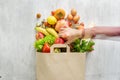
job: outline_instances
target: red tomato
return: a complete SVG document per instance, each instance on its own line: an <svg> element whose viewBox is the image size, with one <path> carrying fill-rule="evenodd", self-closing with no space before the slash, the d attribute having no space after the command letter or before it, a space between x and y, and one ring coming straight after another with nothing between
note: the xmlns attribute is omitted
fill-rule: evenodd
<svg viewBox="0 0 120 80"><path fill-rule="evenodd" d="M41 32L37 32L39 33L36 33L36 40L43 38L44 38L44 36Z"/></svg>
<svg viewBox="0 0 120 80"><path fill-rule="evenodd" d="M44 22L44 25L47 26L49 25L48 22Z"/></svg>
<svg viewBox="0 0 120 80"><path fill-rule="evenodd" d="M49 53L50 53L50 47L48 43L45 43L42 49L42 52Z"/></svg>
<svg viewBox="0 0 120 80"><path fill-rule="evenodd" d="M64 44L64 40L61 38L56 38L55 43L56 44Z"/></svg>
<svg viewBox="0 0 120 80"><path fill-rule="evenodd" d="M72 24L69 20L68 22L68 26L71 27L72 25Z"/></svg>
<svg viewBox="0 0 120 80"><path fill-rule="evenodd" d="M55 13L55 11L51 11L51 14L54 15Z"/></svg>

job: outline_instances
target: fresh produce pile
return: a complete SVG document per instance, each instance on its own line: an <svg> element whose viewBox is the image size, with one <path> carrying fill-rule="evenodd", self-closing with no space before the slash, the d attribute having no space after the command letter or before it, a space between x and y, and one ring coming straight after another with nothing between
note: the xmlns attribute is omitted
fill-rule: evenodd
<svg viewBox="0 0 120 80"><path fill-rule="evenodd" d="M65 14L65 10L61 9L56 9L55 11L51 11L51 15L47 17L47 18L42 21L38 23L36 23L36 28L35 26L36 34L36 40L34 44L34 46L37 51L37 52L50 53L50 47L54 44L65 44L66 40L58 36L58 34L60 30L61 27L69 26L69 27L80 30L83 29L84 29L84 23L79 21L80 20L80 16L78 14L77 16L77 11L74 9L71 10L70 14L67 15L67 17L65 17L66 13ZM95 44L90 38L89 40L85 39L76 39L75 41L70 44L69 44L71 52L81 52L81 53L85 52L89 52L93 50L94 50L93 45ZM66 51L63 49L55 49L55 52L58 53L62 51ZM39 19L41 16L41 14L38 14L35 16ZM72 25L77 25L75 26Z"/></svg>

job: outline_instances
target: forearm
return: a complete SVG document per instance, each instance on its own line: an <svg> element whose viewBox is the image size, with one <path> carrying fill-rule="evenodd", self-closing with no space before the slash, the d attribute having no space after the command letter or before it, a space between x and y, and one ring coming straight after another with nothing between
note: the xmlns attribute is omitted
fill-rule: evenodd
<svg viewBox="0 0 120 80"><path fill-rule="evenodd" d="M104 35L109 36L120 36L120 27L92 27L94 28L90 28L84 29L84 33L82 34L84 34L84 38L92 38L98 35L102 35L100 34Z"/></svg>
<svg viewBox="0 0 120 80"><path fill-rule="evenodd" d="M104 34L102 35L111 36L120 36L120 27L96 27L92 28L92 31L94 31L95 35Z"/></svg>

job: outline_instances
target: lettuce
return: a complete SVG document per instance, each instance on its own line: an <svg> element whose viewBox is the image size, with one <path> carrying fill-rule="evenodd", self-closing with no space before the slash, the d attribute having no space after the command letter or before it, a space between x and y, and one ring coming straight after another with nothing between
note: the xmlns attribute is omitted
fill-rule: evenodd
<svg viewBox="0 0 120 80"><path fill-rule="evenodd" d="M79 52L84 53L85 52L89 52L93 50L94 50L93 47L94 43L95 44L92 40L89 41L85 40L77 39L72 43L71 44L72 46L71 51L74 52Z"/></svg>
<svg viewBox="0 0 120 80"><path fill-rule="evenodd" d="M50 46L54 44L55 38L55 37L51 35L48 35L43 38L35 41L34 46L38 52L41 52L42 50L42 46L43 48L44 43L48 43Z"/></svg>

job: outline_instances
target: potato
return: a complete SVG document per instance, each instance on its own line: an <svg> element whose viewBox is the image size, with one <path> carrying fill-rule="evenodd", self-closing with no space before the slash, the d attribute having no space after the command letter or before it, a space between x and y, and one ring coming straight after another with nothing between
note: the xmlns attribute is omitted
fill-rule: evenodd
<svg viewBox="0 0 120 80"><path fill-rule="evenodd" d="M75 16L77 13L77 11L73 8L71 11L72 16Z"/></svg>
<svg viewBox="0 0 120 80"><path fill-rule="evenodd" d="M76 16L75 15L73 19L74 23L77 23L79 21L80 17L81 16L77 15Z"/></svg>
<svg viewBox="0 0 120 80"><path fill-rule="evenodd" d="M67 19L69 20L73 20L73 16L70 14L68 14Z"/></svg>

